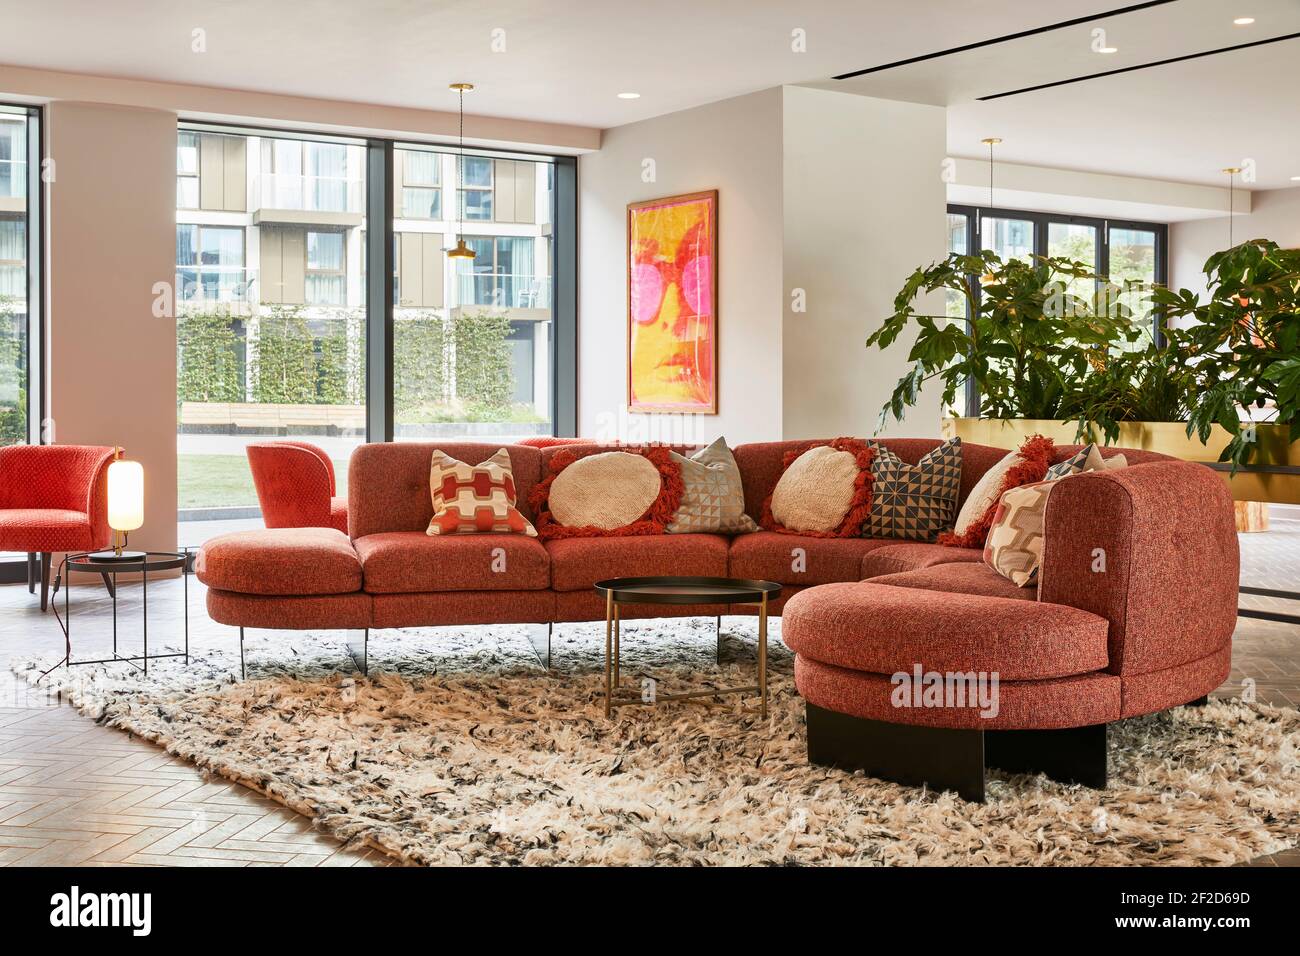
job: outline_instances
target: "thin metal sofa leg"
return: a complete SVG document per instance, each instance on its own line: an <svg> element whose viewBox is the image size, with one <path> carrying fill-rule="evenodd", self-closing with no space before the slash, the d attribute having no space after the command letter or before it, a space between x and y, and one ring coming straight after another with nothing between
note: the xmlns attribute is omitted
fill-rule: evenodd
<svg viewBox="0 0 1300 956"><path fill-rule="evenodd" d="M529 625L527 636L530 644L542 667L549 670L551 666L551 641L553 630L553 623Z"/></svg>
<svg viewBox="0 0 1300 956"><path fill-rule="evenodd" d="M368 641L369 629L365 628L363 632L363 640L359 646L349 639L347 645L348 651L354 664L363 676L368 676Z"/></svg>
<svg viewBox="0 0 1300 956"><path fill-rule="evenodd" d="M244 627L240 625L239 630L240 664L241 668L241 680L246 679L246 674L244 652Z"/></svg>

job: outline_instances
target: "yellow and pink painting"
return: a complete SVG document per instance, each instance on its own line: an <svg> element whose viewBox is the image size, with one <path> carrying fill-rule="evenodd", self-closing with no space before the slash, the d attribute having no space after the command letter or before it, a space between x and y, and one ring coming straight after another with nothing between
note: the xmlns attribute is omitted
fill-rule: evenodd
<svg viewBox="0 0 1300 956"><path fill-rule="evenodd" d="M717 190L632 204L628 208L628 243L629 410L642 412L717 413L717 342L716 259Z"/></svg>

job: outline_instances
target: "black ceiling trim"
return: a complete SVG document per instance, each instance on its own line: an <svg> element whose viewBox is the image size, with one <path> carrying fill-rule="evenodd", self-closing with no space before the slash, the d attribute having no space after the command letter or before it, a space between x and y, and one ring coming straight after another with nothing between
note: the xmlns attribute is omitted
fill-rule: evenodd
<svg viewBox="0 0 1300 956"><path fill-rule="evenodd" d="M1300 32L1285 35L1166 59L1143 64L1109 70L1073 78L1045 83L1010 91L978 97L977 101L987 101L1075 83L1167 65L1300 38Z"/></svg>
<svg viewBox="0 0 1300 956"><path fill-rule="evenodd" d="M1069 20L1012 34L976 42L936 52L913 57L881 65L858 70L834 76L833 79L842 80L890 69L1027 37L1041 34L1110 17L1121 15L1174 2L1176 0L1148 0L1148 2L1139 3L1096 14Z"/></svg>

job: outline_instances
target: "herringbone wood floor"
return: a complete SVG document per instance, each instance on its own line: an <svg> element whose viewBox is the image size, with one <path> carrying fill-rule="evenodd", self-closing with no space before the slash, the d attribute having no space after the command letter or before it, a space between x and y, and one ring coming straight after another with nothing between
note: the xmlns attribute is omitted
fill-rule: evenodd
<svg viewBox="0 0 1300 956"><path fill-rule="evenodd" d="M60 701L17 681L7 670L8 659L35 654L58 655L63 639L52 616L22 586L0 587L0 866L78 865L321 866L390 865L393 861L377 851L344 849L336 839L313 830L309 820L235 783L206 779L196 768L135 737L99 726ZM1259 700L1284 706L1300 707L1300 627L1241 618L1235 638L1233 672L1216 696L1239 695L1244 679L1253 679ZM1243 536L1243 582L1267 587L1300 590L1300 522L1275 522L1273 532ZM80 583L74 587L74 646L78 657L107 652L111 606L102 588ZM231 647L236 633L205 618L202 586L190 578L191 649ZM150 619L159 634L180 632L182 582L172 579L150 585ZM138 587L124 586L120 598L124 636L138 623ZM1300 865L1300 850L1255 860L1255 866ZM1287 604L1269 599L1243 598L1243 605L1287 610Z"/></svg>

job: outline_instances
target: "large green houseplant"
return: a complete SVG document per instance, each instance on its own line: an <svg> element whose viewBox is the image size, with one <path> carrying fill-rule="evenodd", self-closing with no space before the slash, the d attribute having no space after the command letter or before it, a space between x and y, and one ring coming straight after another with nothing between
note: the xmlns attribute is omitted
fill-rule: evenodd
<svg viewBox="0 0 1300 956"><path fill-rule="evenodd" d="M1211 256L1205 266L1209 292L1205 301L1189 290L1157 289L1153 298L1171 325L1170 333L1199 383L1189 411L1188 434L1195 432L1204 443L1216 424L1232 436L1219 459L1233 462L1234 469L1255 459L1258 444L1251 418L1288 427L1288 443L1300 440L1300 249L1283 249L1269 240L1252 240Z"/></svg>

